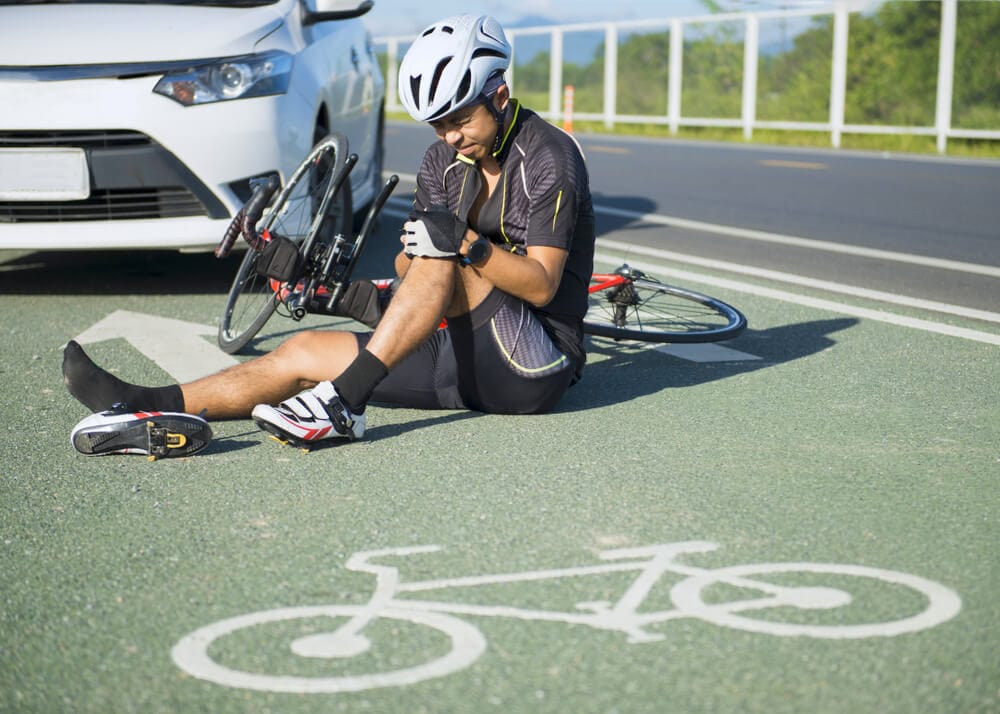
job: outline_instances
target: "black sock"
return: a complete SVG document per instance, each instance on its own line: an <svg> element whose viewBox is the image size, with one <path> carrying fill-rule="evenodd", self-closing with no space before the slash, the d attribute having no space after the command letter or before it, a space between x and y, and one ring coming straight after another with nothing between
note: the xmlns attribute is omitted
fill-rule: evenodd
<svg viewBox="0 0 1000 714"><path fill-rule="evenodd" d="M134 410L183 411L184 405L183 394L179 385L160 387L144 387L124 382L96 365L85 353L77 342L70 340L65 349L62 369L65 382L71 394L87 407L96 412L108 410L116 404L124 404Z"/></svg>
<svg viewBox="0 0 1000 714"><path fill-rule="evenodd" d="M362 414L376 387L385 377L388 373L387 367L374 355L366 349L362 349L356 358L335 381L335 387L345 405L355 414Z"/></svg>

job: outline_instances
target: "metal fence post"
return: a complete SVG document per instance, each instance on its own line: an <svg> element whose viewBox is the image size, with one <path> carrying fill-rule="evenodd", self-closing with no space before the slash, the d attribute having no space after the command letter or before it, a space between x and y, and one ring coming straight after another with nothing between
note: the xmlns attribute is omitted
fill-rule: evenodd
<svg viewBox="0 0 1000 714"><path fill-rule="evenodd" d="M743 135L745 140L750 140L752 137L755 119L758 70L759 40L759 19L757 15L749 14L746 18L744 49L743 86L742 109Z"/></svg>
<svg viewBox="0 0 1000 714"><path fill-rule="evenodd" d="M604 126L609 129L614 127L617 110L617 75L618 41L617 26L609 23L605 29L605 60L604 83Z"/></svg>
<svg viewBox="0 0 1000 714"><path fill-rule="evenodd" d="M563 44L563 32L561 28L553 28L551 35L550 52L549 112L552 121L558 121L562 115L561 102L563 89L562 84Z"/></svg>
<svg viewBox="0 0 1000 714"><path fill-rule="evenodd" d="M847 66L849 19L849 10L846 2L837 2L834 16L834 29L829 122L831 126L831 141L834 148L840 147L845 117L845 105Z"/></svg>
<svg viewBox="0 0 1000 714"><path fill-rule="evenodd" d="M948 136L951 129L953 86L957 15L957 0L943 0L941 8L941 23L935 123L938 152L942 154L946 152Z"/></svg>
<svg viewBox="0 0 1000 714"><path fill-rule="evenodd" d="M670 22L670 34L668 80L668 119L671 134L677 134L681 115L681 107L683 40L683 25L681 21L673 18Z"/></svg>
<svg viewBox="0 0 1000 714"><path fill-rule="evenodd" d="M756 130L828 132L833 148L841 148L844 134L903 135L935 136L938 153L946 154L949 140L962 139L1000 141L1000 126L978 129L955 126L955 90L964 75L956 76L957 33L971 28L957 26L960 0L938 0L941 6L939 35L926 40L939 46L934 120L919 126L866 124L863 116L847 108L848 75L851 23L877 26L877 12L882 2L905 2L901 0L804 0L798 4L818 7L790 8L791 3L771 3L782 8L697 16L635 20L607 20L552 26L511 29L509 33L513 53L532 63L538 54L532 44L515 50L515 42L526 36L549 37L548 111L544 111L546 100L535 95L536 110L549 121L558 122L566 117L568 109L564 106L566 33L602 33L605 52L582 67L570 67L590 74L577 84L577 108L594 107L598 65L603 61L603 103L600 110L576 112L577 120L603 122L603 131L625 124L651 124L667 127L672 136L685 126L716 126L742 130L744 140L752 141ZM813 18L825 17L820 26L805 31L824 35L832 22L832 45L819 48L831 60L828 90L828 120L813 120L817 107L803 108L805 116L797 116L797 107L787 105L794 115L778 120L757 116L760 87L762 67L767 67L774 29L770 21L792 18ZM701 23L742 23L744 28L742 68L741 109L739 116L684 117L685 27L693 24L695 35ZM665 26L670 35L665 54L652 60L662 72L662 62L668 62L666 87L656 88L666 93L665 106L652 107L649 114L618 113L618 73L629 61L622 53L631 49L633 40L647 30L662 34ZM385 47L386 107L400 112L397 82L400 52L415 36L373 37L375 45ZM736 33L725 32L723 38L708 41L733 47ZM506 77L514 91L515 67L512 62ZM971 72L989 72L993 67L973 66ZM933 67L920 67L930 81ZM628 66L629 76L638 68ZM985 100L975 99L978 108ZM533 91L545 91L544 87L535 87Z"/></svg>

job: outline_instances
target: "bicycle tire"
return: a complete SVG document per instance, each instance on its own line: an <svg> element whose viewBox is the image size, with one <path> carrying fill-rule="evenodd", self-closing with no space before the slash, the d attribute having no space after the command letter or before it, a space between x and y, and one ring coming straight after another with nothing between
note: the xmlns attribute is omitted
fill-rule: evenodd
<svg viewBox="0 0 1000 714"><path fill-rule="evenodd" d="M353 218L349 180L345 181L333 197L327 194L333 186L333 178L345 163L347 156L347 138L339 134L330 134L318 142L294 171L271 205L260 225L260 231L283 236L298 244L301 253L303 269L308 266L308 254L318 245L328 245L337 234L350 235ZM245 256L230 288L218 331L217 342L222 351L231 354L238 353L258 334L281 302L268 277L258 274L257 267L260 253L251 249ZM319 213L325 206L324 216L320 218Z"/></svg>
<svg viewBox="0 0 1000 714"><path fill-rule="evenodd" d="M589 294L588 311L583 320L583 333L620 340L630 340L658 343L702 343L733 339L742 333L747 325L746 317L736 308L720 300L695 291L663 283L627 266L623 266L614 273L627 277L625 283L598 289Z"/></svg>

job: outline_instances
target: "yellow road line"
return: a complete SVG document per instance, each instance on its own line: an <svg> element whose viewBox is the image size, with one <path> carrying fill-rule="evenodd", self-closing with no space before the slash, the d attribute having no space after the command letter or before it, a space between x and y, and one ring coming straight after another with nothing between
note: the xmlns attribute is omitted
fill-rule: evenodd
<svg viewBox="0 0 1000 714"><path fill-rule="evenodd" d="M785 168L790 168L812 170L824 170L830 167L826 164L815 162L792 161L788 160L768 159L770 160L759 160L758 163L765 166Z"/></svg>
<svg viewBox="0 0 1000 714"><path fill-rule="evenodd" d="M585 150L589 153L605 153L622 155L633 153L630 149L622 147L595 145L597 146L588 146Z"/></svg>

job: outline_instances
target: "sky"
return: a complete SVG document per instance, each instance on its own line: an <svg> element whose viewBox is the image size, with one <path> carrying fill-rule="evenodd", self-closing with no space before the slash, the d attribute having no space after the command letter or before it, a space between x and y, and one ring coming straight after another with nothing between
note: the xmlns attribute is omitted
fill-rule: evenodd
<svg viewBox="0 0 1000 714"><path fill-rule="evenodd" d="M365 23L374 36L416 34L428 25L448 15L462 13L491 15L504 25L513 25L525 18L544 18L550 22L539 21L530 24L562 24L594 21L651 19L680 16L693 16L709 14L709 6L718 5L728 10L757 9L794 5L801 0L720 0L713 2L698 0L480 0L476 2L460 2L449 4L416 0L375 0L375 6L365 17Z"/></svg>

